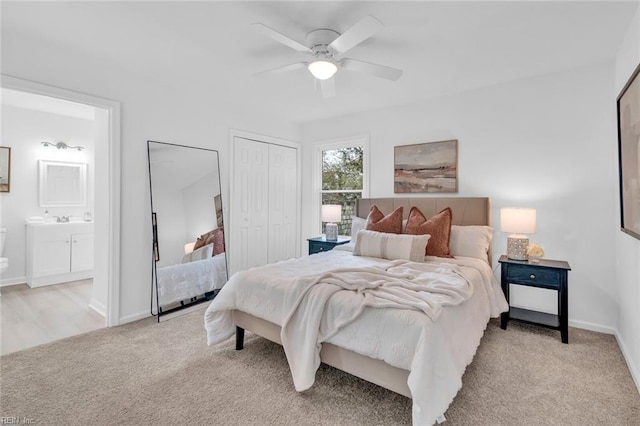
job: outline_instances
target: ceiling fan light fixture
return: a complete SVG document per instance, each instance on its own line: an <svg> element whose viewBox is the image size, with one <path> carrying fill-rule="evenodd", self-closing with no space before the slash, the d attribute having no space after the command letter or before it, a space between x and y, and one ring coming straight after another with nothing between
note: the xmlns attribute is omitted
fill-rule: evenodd
<svg viewBox="0 0 640 426"><path fill-rule="evenodd" d="M315 78L319 80L326 80L332 77L336 73L338 69L337 65L331 62L324 60L320 60L312 62L308 65L308 69Z"/></svg>

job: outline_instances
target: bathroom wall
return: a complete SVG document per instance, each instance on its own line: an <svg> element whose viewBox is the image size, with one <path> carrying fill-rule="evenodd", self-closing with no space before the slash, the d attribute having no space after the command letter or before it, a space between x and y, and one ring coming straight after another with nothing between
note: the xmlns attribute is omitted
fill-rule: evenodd
<svg viewBox="0 0 640 426"><path fill-rule="evenodd" d="M47 160L81 162L87 162L88 203L86 207L72 208L64 207L48 208L49 215L82 216L87 210L93 213L94 201L94 174L95 120L62 115L7 105L1 105L2 120L1 145L11 147L11 193L0 193L0 226L7 229L4 257L9 258L9 268L4 271L0 280L0 286L16 284L25 282L25 231L25 218L32 216L44 216L46 209L39 207L38 186L38 160ZM53 147L44 147L40 141L58 142L62 141L70 145L82 145L86 150L59 150Z"/></svg>

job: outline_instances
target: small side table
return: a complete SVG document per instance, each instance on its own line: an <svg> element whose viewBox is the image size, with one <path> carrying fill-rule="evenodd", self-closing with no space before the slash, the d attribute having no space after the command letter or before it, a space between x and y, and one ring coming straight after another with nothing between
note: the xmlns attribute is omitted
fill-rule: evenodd
<svg viewBox="0 0 640 426"><path fill-rule="evenodd" d="M332 250L336 246L345 244L350 242L350 237L341 237L339 236L337 241L327 241L324 235L323 236L314 238L310 238L307 240L309 245L308 251L310 255L318 253Z"/></svg>
<svg viewBox="0 0 640 426"><path fill-rule="evenodd" d="M498 260L501 265L501 287L509 304L509 284L515 284L547 289L556 290L558 299L558 314L556 315L520 308L510 307L508 312L502 313L501 318L501 328L506 330L508 321L513 319L535 324L558 330L560 330L562 343L568 343L568 271L572 269L566 261L561 261L541 259L537 262L513 260L504 255Z"/></svg>

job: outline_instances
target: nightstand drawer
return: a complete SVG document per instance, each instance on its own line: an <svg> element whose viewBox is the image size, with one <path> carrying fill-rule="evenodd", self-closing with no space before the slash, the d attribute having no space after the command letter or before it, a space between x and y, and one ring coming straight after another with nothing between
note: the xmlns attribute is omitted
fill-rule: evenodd
<svg viewBox="0 0 640 426"><path fill-rule="evenodd" d="M556 270L524 266L516 266L518 267L509 266L507 273L507 280L512 283L525 284L553 288L557 288L560 284L560 272Z"/></svg>
<svg viewBox="0 0 640 426"><path fill-rule="evenodd" d="M310 254L313 254L332 250L336 244L332 244L315 242L311 245L310 252Z"/></svg>
<svg viewBox="0 0 640 426"><path fill-rule="evenodd" d="M323 237L319 237L315 238L308 238L309 245L308 250L309 255L313 254L330 251L337 246L345 244L350 242L350 238L346 237L338 237L338 240L334 241L328 241Z"/></svg>

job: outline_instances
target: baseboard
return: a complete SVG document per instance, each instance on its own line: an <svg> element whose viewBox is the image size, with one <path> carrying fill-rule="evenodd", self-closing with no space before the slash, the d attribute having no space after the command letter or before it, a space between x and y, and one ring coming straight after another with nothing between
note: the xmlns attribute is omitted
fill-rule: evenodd
<svg viewBox="0 0 640 426"><path fill-rule="evenodd" d="M569 320L568 325L571 327L579 328L602 333L614 335L617 334L617 329L613 327L582 321L576 320Z"/></svg>
<svg viewBox="0 0 640 426"><path fill-rule="evenodd" d="M640 375L638 369L635 364L624 342L616 329L615 336L620 349L624 357L629 370L634 381L637 389L640 394Z"/></svg>
<svg viewBox="0 0 640 426"><path fill-rule="evenodd" d="M10 286L12 285L21 284L25 284L26 282L26 276L22 276L20 277L8 278L0 280L0 287Z"/></svg>
<svg viewBox="0 0 640 426"><path fill-rule="evenodd" d="M201 310L204 316L204 310L207 310L208 304L206 303L199 303L177 311L172 312L168 314L165 314L160 317L159 322L162 322L168 320L190 313Z"/></svg>
<svg viewBox="0 0 640 426"><path fill-rule="evenodd" d="M614 335L625 360L630 373L638 391L640 394L640 375L638 369L633 360L626 346L619 333L617 328L600 325L582 321L570 320L569 322L569 326L588 330L598 332Z"/></svg>
<svg viewBox="0 0 640 426"><path fill-rule="evenodd" d="M146 312L142 312L130 315L125 316L120 318L119 325L123 325L123 324L136 321L142 319L150 317L151 315L149 311L144 311Z"/></svg>
<svg viewBox="0 0 640 426"><path fill-rule="evenodd" d="M102 316L106 318L106 311L107 313L106 305L100 302L94 298L92 297L90 300L89 304L89 308L90 308Z"/></svg>

